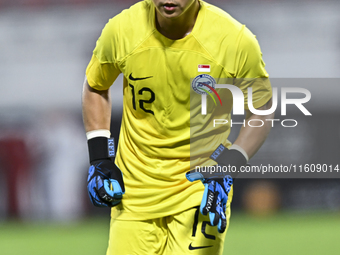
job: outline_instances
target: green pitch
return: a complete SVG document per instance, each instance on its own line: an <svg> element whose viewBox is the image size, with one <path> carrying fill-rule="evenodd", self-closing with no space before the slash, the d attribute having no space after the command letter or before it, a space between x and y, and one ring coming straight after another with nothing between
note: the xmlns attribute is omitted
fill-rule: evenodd
<svg viewBox="0 0 340 255"><path fill-rule="evenodd" d="M234 211L232 215L231 225L228 231L225 246L225 254L244 255L296 255L317 255L324 254L331 255L340 254L340 213L282 213L275 216L259 219ZM89 219L76 223L60 225L48 223L32 224L13 222L0 222L0 254L9 255L61 255L75 255L79 254L84 255L105 255L109 228L109 218L105 219Z"/></svg>
<svg viewBox="0 0 340 255"><path fill-rule="evenodd" d="M327 255L340 254L340 212L334 213L284 213L271 217L260 219L242 215L238 215L232 212L232 221L226 238L224 254L243 255L316 255L324 254Z"/></svg>

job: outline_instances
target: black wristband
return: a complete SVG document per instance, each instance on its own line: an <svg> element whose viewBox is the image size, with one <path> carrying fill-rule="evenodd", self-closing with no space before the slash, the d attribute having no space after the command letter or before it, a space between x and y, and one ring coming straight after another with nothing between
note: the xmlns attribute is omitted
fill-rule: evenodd
<svg viewBox="0 0 340 255"><path fill-rule="evenodd" d="M89 156L90 163L91 165L94 160L109 159L115 157L115 151L114 138L99 137L95 137L88 140L88 144Z"/></svg>
<svg viewBox="0 0 340 255"><path fill-rule="evenodd" d="M230 150L227 148L222 144L220 144L215 151L211 154L210 158L217 162L219 165L224 166L236 167L237 171L237 172L233 173L231 177L235 178L239 171L241 166L245 166L247 164L247 160L243 154L239 151L235 149Z"/></svg>

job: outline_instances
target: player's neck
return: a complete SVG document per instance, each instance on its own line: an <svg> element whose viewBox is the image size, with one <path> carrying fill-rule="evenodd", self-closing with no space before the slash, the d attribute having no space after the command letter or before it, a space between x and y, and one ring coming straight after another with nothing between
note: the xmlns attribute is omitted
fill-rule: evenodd
<svg viewBox="0 0 340 255"><path fill-rule="evenodd" d="M158 31L166 37L173 40L177 40L183 38L191 32L195 24L196 20L199 10L200 6L199 1L195 1L183 14L176 18L166 18L160 14L156 10L156 26Z"/></svg>

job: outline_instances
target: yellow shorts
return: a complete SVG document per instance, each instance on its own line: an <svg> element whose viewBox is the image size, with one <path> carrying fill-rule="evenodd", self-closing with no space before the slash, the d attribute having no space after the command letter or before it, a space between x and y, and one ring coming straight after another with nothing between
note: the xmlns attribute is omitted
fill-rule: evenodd
<svg viewBox="0 0 340 255"><path fill-rule="evenodd" d="M199 211L199 207L195 207L178 214L156 219L141 221L128 221L111 219L110 228L109 246L106 255L183 255L187 254L214 255L222 255L224 246L224 240L229 225L230 213L230 206L228 206L226 211L227 223L227 229L223 234L218 233L217 228L210 225L209 217L202 215Z"/></svg>

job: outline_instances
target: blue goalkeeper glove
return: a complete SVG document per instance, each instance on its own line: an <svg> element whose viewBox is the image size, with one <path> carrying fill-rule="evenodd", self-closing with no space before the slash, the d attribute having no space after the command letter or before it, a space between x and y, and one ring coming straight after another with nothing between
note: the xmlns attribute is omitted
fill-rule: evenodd
<svg viewBox="0 0 340 255"><path fill-rule="evenodd" d="M113 159L115 155L114 144L113 138L99 137L95 137L88 140L89 156L91 165L88 172L87 187L89 196L91 201L93 205L100 207L112 207L120 203L125 190L122 173L121 172L111 159Z"/></svg>
<svg viewBox="0 0 340 255"><path fill-rule="evenodd" d="M186 178L192 182L198 180L202 181L205 187L202 200L200 207L200 212L204 215L209 214L210 224L217 227L219 233L223 233L225 231L227 223L226 220L226 207L228 199L228 195L231 189L233 182L232 177L228 175L221 178L221 176L211 176L210 178L206 178L199 172L186 172Z"/></svg>
<svg viewBox="0 0 340 255"><path fill-rule="evenodd" d="M90 199L93 205L100 207L111 207L116 205L120 203L125 190L122 175L120 171L111 160L100 160L93 162L89 169L88 175L87 186Z"/></svg>

